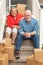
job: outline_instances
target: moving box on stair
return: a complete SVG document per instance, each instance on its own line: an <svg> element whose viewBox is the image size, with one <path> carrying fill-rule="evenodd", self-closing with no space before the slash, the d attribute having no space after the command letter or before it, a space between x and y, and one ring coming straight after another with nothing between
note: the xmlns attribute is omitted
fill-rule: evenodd
<svg viewBox="0 0 43 65"><path fill-rule="evenodd" d="M6 47L4 51L2 52L8 54L8 60L14 60L14 45L12 45L7 47Z"/></svg>
<svg viewBox="0 0 43 65"><path fill-rule="evenodd" d="M5 44L0 44L0 52L4 51L5 49Z"/></svg>
<svg viewBox="0 0 43 65"><path fill-rule="evenodd" d="M24 14L24 13L26 6L25 4L17 4L17 9L19 14Z"/></svg>
<svg viewBox="0 0 43 65"><path fill-rule="evenodd" d="M11 39L9 38L5 38L5 45L6 47L11 46Z"/></svg>
<svg viewBox="0 0 43 65"><path fill-rule="evenodd" d="M43 62L43 50L39 49L34 49L34 56L35 60L37 60Z"/></svg>
<svg viewBox="0 0 43 65"><path fill-rule="evenodd" d="M2 54L2 56L0 58L0 65L8 65L8 54Z"/></svg>
<svg viewBox="0 0 43 65"><path fill-rule="evenodd" d="M4 38L0 44L0 52L4 51L5 49L5 47L11 46L11 39L9 38L5 38L5 40Z"/></svg>
<svg viewBox="0 0 43 65"><path fill-rule="evenodd" d="M39 49L34 49L34 54L28 57L27 60L27 65L43 65L43 50Z"/></svg>
<svg viewBox="0 0 43 65"><path fill-rule="evenodd" d="M37 63L34 59L33 55L32 55L28 57L27 60L27 65L37 65Z"/></svg>

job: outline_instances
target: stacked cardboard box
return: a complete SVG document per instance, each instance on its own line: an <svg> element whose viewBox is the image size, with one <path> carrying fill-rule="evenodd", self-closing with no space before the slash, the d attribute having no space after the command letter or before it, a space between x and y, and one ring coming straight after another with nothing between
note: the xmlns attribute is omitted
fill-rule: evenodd
<svg viewBox="0 0 43 65"><path fill-rule="evenodd" d="M8 38L3 39L5 40L5 47L11 46L11 40L12 39Z"/></svg>
<svg viewBox="0 0 43 65"><path fill-rule="evenodd" d="M24 14L25 8L26 10L26 5L24 4L17 4L17 7L18 13L23 14Z"/></svg>
<svg viewBox="0 0 43 65"><path fill-rule="evenodd" d="M7 47L6 47L4 51L3 52L3 53L8 54L8 60L14 60L14 45L12 45Z"/></svg>
<svg viewBox="0 0 43 65"><path fill-rule="evenodd" d="M8 60L14 60L14 45L11 45L11 40L12 39L8 38L3 39L5 40L4 44L2 43L0 44L0 57L2 54L1 53L6 54L8 54Z"/></svg>
<svg viewBox="0 0 43 65"><path fill-rule="evenodd" d="M8 54L1 54L0 61L0 65L8 65Z"/></svg>
<svg viewBox="0 0 43 65"><path fill-rule="evenodd" d="M34 54L35 60L42 61L43 63L43 50L39 49L34 49Z"/></svg>
<svg viewBox="0 0 43 65"><path fill-rule="evenodd" d="M32 55L28 57L27 60L27 65L37 65L37 63L34 59L34 56Z"/></svg>
<svg viewBox="0 0 43 65"><path fill-rule="evenodd" d="M5 49L5 44L0 43L0 52L4 51Z"/></svg>
<svg viewBox="0 0 43 65"><path fill-rule="evenodd" d="M8 38L3 39L5 40L5 49L2 53L8 54L8 60L14 60L14 45L11 45L11 40L12 39Z"/></svg>
<svg viewBox="0 0 43 65"><path fill-rule="evenodd" d="M34 49L34 56L35 60L39 63L36 65L43 65L43 50L39 49Z"/></svg>
<svg viewBox="0 0 43 65"><path fill-rule="evenodd" d="M27 65L43 65L43 50L39 49L34 49L34 54L31 56L27 58Z"/></svg>
<svg viewBox="0 0 43 65"><path fill-rule="evenodd" d="M0 65L8 65L8 54L2 54L2 53L5 49L5 43L2 39L2 42L0 42Z"/></svg>

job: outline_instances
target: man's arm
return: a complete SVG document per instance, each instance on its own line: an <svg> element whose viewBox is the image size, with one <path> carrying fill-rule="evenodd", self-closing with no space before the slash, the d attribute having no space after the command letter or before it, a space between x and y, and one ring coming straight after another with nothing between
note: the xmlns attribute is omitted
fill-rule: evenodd
<svg viewBox="0 0 43 65"><path fill-rule="evenodd" d="M27 38L32 36L38 33L39 27L37 19L35 25L35 26L32 32L26 33Z"/></svg>
<svg viewBox="0 0 43 65"><path fill-rule="evenodd" d="M38 33L39 27L38 21L36 20L35 26L33 31L29 33L32 35L34 35Z"/></svg>
<svg viewBox="0 0 43 65"><path fill-rule="evenodd" d="M19 23L20 28L19 33L20 34L22 34L20 35L24 34L22 22L21 20Z"/></svg>
<svg viewBox="0 0 43 65"><path fill-rule="evenodd" d="M23 22L21 21L23 21L22 19L19 23L20 28L19 33L20 34L24 36L26 35L23 29Z"/></svg>
<svg viewBox="0 0 43 65"><path fill-rule="evenodd" d="M32 35L35 35L36 33L36 31L34 31L29 33Z"/></svg>

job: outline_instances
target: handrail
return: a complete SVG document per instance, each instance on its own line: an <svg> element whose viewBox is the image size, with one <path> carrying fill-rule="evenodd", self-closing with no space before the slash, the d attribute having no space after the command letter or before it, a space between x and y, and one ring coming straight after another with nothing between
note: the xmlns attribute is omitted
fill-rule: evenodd
<svg viewBox="0 0 43 65"><path fill-rule="evenodd" d="M38 0L36 0L39 11L41 8Z"/></svg>
<svg viewBox="0 0 43 65"><path fill-rule="evenodd" d="M0 6L1 8L2 1L4 0L0 0Z"/></svg>
<svg viewBox="0 0 43 65"><path fill-rule="evenodd" d="M1 8L3 9L0 8L0 13L1 11L0 16L0 40L4 40L3 39L4 31L5 25L5 21L6 17L9 12L9 6L6 8ZM4 5L0 6L2 7ZM16 5L11 5L14 6ZM11 6L10 5L10 7L11 7ZM3 10L4 9L4 12ZM2 18L3 18L3 19L2 20ZM0 41L0 42L1 42L2 41Z"/></svg>

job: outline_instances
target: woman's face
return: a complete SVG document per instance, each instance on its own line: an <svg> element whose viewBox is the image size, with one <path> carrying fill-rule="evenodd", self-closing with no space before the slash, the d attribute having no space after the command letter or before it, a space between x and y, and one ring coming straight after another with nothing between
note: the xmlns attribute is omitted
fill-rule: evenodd
<svg viewBox="0 0 43 65"><path fill-rule="evenodd" d="M16 8L12 8L11 11L11 15L15 17L17 15L17 11Z"/></svg>

